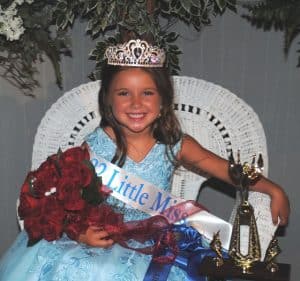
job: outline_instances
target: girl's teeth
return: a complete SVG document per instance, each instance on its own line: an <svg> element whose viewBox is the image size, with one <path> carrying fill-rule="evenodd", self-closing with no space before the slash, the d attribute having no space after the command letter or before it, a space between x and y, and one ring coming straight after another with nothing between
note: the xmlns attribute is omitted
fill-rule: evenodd
<svg viewBox="0 0 300 281"><path fill-rule="evenodd" d="M135 118L139 118L143 117L143 114L129 114L130 117Z"/></svg>

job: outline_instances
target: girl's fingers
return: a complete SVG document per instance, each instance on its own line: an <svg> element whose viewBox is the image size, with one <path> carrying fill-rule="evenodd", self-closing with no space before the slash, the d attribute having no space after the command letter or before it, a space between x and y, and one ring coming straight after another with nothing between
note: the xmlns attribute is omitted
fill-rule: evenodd
<svg viewBox="0 0 300 281"><path fill-rule="evenodd" d="M113 240L109 238L109 233L106 231L101 230L99 231L94 232L93 241L93 245L97 247L106 248L107 248L113 245L114 241Z"/></svg>
<svg viewBox="0 0 300 281"><path fill-rule="evenodd" d="M98 226L89 226L89 230L95 231L96 232L103 231L103 228Z"/></svg>
<svg viewBox="0 0 300 281"><path fill-rule="evenodd" d="M112 239L101 239L97 242L97 246L103 248L108 248L112 246L114 242Z"/></svg>
<svg viewBox="0 0 300 281"><path fill-rule="evenodd" d="M278 215L276 214L272 214L272 221L274 225L277 225L278 223Z"/></svg>
<svg viewBox="0 0 300 281"><path fill-rule="evenodd" d="M104 231L100 231L96 234L98 234L99 239L104 239L108 238L109 234L108 232Z"/></svg>
<svg viewBox="0 0 300 281"><path fill-rule="evenodd" d="M114 241L113 240L109 238L109 233L107 231L101 230L96 230L94 236L94 245L98 247L105 248L107 248L113 245Z"/></svg>
<svg viewBox="0 0 300 281"><path fill-rule="evenodd" d="M288 221L289 213L282 213L280 216L280 225L282 225L283 226L288 224Z"/></svg>

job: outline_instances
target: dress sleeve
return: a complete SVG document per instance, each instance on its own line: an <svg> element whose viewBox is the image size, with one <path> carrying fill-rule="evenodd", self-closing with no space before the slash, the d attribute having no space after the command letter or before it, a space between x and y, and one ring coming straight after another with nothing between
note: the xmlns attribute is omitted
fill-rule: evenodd
<svg viewBox="0 0 300 281"><path fill-rule="evenodd" d="M179 138L181 139L172 147L172 154L175 156L177 156L180 151L181 151L183 140L183 138Z"/></svg>
<svg viewBox="0 0 300 281"><path fill-rule="evenodd" d="M84 137L84 143L85 143L90 147L91 147L93 143L97 140L97 137L96 130L94 131L93 132L89 134Z"/></svg>

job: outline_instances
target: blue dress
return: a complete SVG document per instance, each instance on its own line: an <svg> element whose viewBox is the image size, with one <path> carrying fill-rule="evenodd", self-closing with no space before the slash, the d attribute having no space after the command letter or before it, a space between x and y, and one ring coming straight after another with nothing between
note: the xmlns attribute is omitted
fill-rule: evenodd
<svg viewBox="0 0 300 281"><path fill-rule="evenodd" d="M151 256L142 254L135 251L124 248L117 244L108 249L94 248L74 241L65 236L56 241L50 242L43 240L31 247L26 247L28 239L26 232L22 231L18 236L14 243L3 257L0 263L0 281L7 281L84 281L106 280L123 281L142 281L148 268L149 264L151 260ZM136 175L164 190L170 191L170 183L174 167L168 158L165 154L165 145L156 143L143 160L137 163L128 157L123 168L127 171ZM102 129L98 128L94 132L87 136L86 141L93 152L109 161L112 159L115 151L115 144ZM145 219L148 215L140 211L136 210L109 196L109 203L113 205L116 210L123 213L125 220ZM167 280L178 281L186 280L187 276L184 271L173 265ZM180 147L180 142L174 147L174 152L177 153Z"/></svg>

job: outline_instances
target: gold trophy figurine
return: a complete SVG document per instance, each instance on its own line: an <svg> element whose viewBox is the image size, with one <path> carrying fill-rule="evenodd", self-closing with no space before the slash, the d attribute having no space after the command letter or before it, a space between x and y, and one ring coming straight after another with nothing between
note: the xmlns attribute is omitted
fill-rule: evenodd
<svg viewBox="0 0 300 281"><path fill-rule="evenodd" d="M238 150L237 158L237 162L235 162L232 153L229 159L229 174L235 185L239 188L240 192L241 202L238 207L233 227L229 251L229 255L237 266L241 268L243 273L250 273L254 263L259 262L261 257L261 252L259 238L253 208L248 201L249 190L249 186L258 180L263 170L263 160L260 154L257 162L254 155L251 164L246 162L241 165L240 157L240 153ZM241 239L245 239L244 235L247 235L248 245L247 253L241 251ZM242 232L246 229L246 232Z"/></svg>
<svg viewBox="0 0 300 281"><path fill-rule="evenodd" d="M266 251L266 255L264 260L267 264L266 268L271 272L274 273L278 271L279 267L275 260L277 256L281 251L280 246L279 248L278 240L274 237L271 241Z"/></svg>
<svg viewBox="0 0 300 281"><path fill-rule="evenodd" d="M214 258L215 266L217 267L221 267L224 263L224 261L222 251L222 245L219 234L219 230L217 233L214 233L212 241L210 243L210 248L216 253L216 257Z"/></svg>

